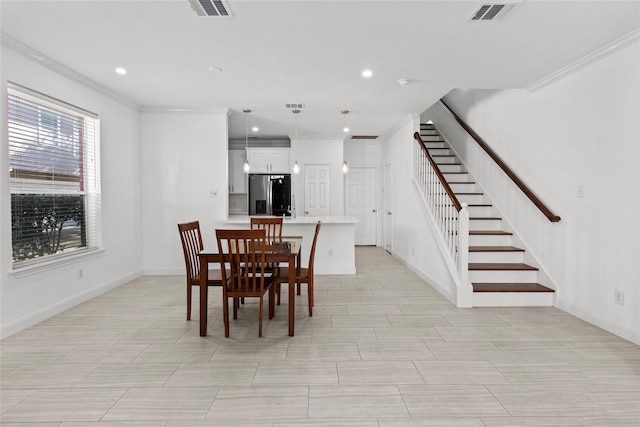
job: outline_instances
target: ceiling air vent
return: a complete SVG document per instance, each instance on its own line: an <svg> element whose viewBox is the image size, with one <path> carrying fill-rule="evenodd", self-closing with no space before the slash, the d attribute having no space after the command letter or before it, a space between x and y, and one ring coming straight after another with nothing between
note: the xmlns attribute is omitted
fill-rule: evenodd
<svg viewBox="0 0 640 427"><path fill-rule="evenodd" d="M379 137L375 135L354 135L350 137L352 138L350 139L357 140L371 140L376 139Z"/></svg>
<svg viewBox="0 0 640 427"><path fill-rule="evenodd" d="M469 20L470 21L492 21L504 19L506 16L516 5L515 3L511 3L503 2L505 3L487 4L483 4L478 7Z"/></svg>
<svg viewBox="0 0 640 427"><path fill-rule="evenodd" d="M188 0L192 8L198 16L211 16L228 17L232 16L231 12L226 2L219 0Z"/></svg>
<svg viewBox="0 0 640 427"><path fill-rule="evenodd" d="M286 106L287 109L295 109L300 110L304 109L305 105L301 103L287 103Z"/></svg>

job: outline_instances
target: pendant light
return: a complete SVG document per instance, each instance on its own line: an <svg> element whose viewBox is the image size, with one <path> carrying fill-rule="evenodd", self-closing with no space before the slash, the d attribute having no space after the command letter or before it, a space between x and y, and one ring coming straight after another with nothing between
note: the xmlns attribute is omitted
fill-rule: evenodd
<svg viewBox="0 0 640 427"><path fill-rule="evenodd" d="M248 161L248 116L246 116L245 119L245 146L246 154L245 161L243 165L243 170L246 175L250 172L250 165ZM251 111L250 109L244 109L243 112L248 115Z"/></svg>
<svg viewBox="0 0 640 427"><path fill-rule="evenodd" d="M342 114L344 118L344 125L343 130L346 134L350 130L347 124L347 115L349 114L349 110L345 110L347 109L341 111ZM343 174L346 174L348 171L348 165L346 161L343 161L342 170Z"/></svg>
<svg viewBox="0 0 640 427"><path fill-rule="evenodd" d="M341 111L342 115L343 113L344 120L344 124L343 131L346 133L350 131L350 130L347 124L347 115L349 114L349 110L345 110L347 109Z"/></svg>
<svg viewBox="0 0 640 427"><path fill-rule="evenodd" d="M294 114L295 128L295 138L297 141L298 135L297 120L297 116L300 112L302 110L297 109L293 109L292 112ZM300 172L300 166L297 160L296 160L293 166L293 173L295 174L299 174Z"/></svg>

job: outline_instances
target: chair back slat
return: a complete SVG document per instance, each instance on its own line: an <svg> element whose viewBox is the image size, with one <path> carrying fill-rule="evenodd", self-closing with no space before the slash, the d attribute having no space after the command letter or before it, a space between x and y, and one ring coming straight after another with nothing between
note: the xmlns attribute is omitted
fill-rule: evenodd
<svg viewBox="0 0 640 427"><path fill-rule="evenodd" d="M226 254L226 259L229 265L228 270L224 262L221 262L222 279L227 285L227 292L231 294L244 292L259 294L263 292L265 275L264 270L265 262L265 239L266 233L264 229L254 230L216 230L219 253Z"/></svg>
<svg viewBox="0 0 640 427"><path fill-rule="evenodd" d="M203 243L199 223L199 221L187 222L189 223L178 224L179 231L185 259L185 263L187 270L187 279L194 280L199 276L200 270L198 255L203 250Z"/></svg>
<svg viewBox="0 0 640 427"><path fill-rule="evenodd" d="M309 259L308 269L310 275L313 275L314 263L314 261L316 246L318 236L321 226L321 221L318 221L316 225L314 236L312 243L311 248Z"/></svg>
<svg viewBox="0 0 640 427"><path fill-rule="evenodd" d="M283 218L281 217L252 217L250 219L251 229L264 229L266 232L266 237L270 239L278 238L282 238Z"/></svg>

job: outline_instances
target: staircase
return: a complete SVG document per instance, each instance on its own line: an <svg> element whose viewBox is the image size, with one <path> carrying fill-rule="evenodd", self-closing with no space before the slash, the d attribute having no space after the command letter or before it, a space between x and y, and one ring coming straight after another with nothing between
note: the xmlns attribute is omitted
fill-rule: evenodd
<svg viewBox="0 0 640 427"><path fill-rule="evenodd" d="M462 163L432 124L421 124L420 135L427 149L459 201L468 205L469 213L469 233L468 276L473 288L473 306L554 306L554 290L538 283L538 268L524 263L526 250L513 246L513 234L507 230L488 198Z"/></svg>

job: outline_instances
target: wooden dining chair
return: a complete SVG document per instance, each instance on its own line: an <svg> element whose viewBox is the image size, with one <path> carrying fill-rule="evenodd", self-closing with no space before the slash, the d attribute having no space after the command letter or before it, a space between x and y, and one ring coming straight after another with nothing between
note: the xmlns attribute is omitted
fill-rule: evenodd
<svg viewBox="0 0 640 427"><path fill-rule="evenodd" d="M267 238L282 238L283 217L251 217L250 220L251 229L265 229Z"/></svg>
<svg viewBox="0 0 640 427"><path fill-rule="evenodd" d="M264 229L266 233L266 238L272 240L280 239L282 237L283 221L283 217L250 217L250 223L251 229ZM278 265L277 263L270 263L266 266L271 272L275 274L277 269Z"/></svg>
<svg viewBox="0 0 640 427"><path fill-rule="evenodd" d="M312 317L313 313L312 309L314 305L314 261L316 245L318 236L321 226L321 221L318 221L316 225L313 241L312 242L309 260L307 268L296 268L295 277L295 281L297 289L297 294L300 295L300 283L306 283L307 285L309 312L309 316ZM280 302L280 287L282 283L288 283L289 268L294 268L290 266L288 267L282 267L278 269L275 279L276 289L278 296L278 305Z"/></svg>
<svg viewBox="0 0 640 427"><path fill-rule="evenodd" d="M203 242L198 220L191 222L178 224L178 227L184 255L186 270L187 300L187 320L191 320L191 312L192 286L200 286L200 264L198 255L203 249ZM208 274L208 286L222 286L222 275L220 269L209 269Z"/></svg>
<svg viewBox="0 0 640 427"><path fill-rule="evenodd" d="M233 301L233 318L237 320L238 304L241 298L259 298L259 337L262 337L263 302L265 293L269 292L269 318L273 318L275 309L275 289L273 276L265 270L265 239L266 233L264 229L250 230L226 230L218 229L216 233L219 254L224 254L224 259L221 259L221 265L222 281L227 285L223 287L223 311L225 331L225 337L229 337L229 322L228 301L230 297Z"/></svg>

